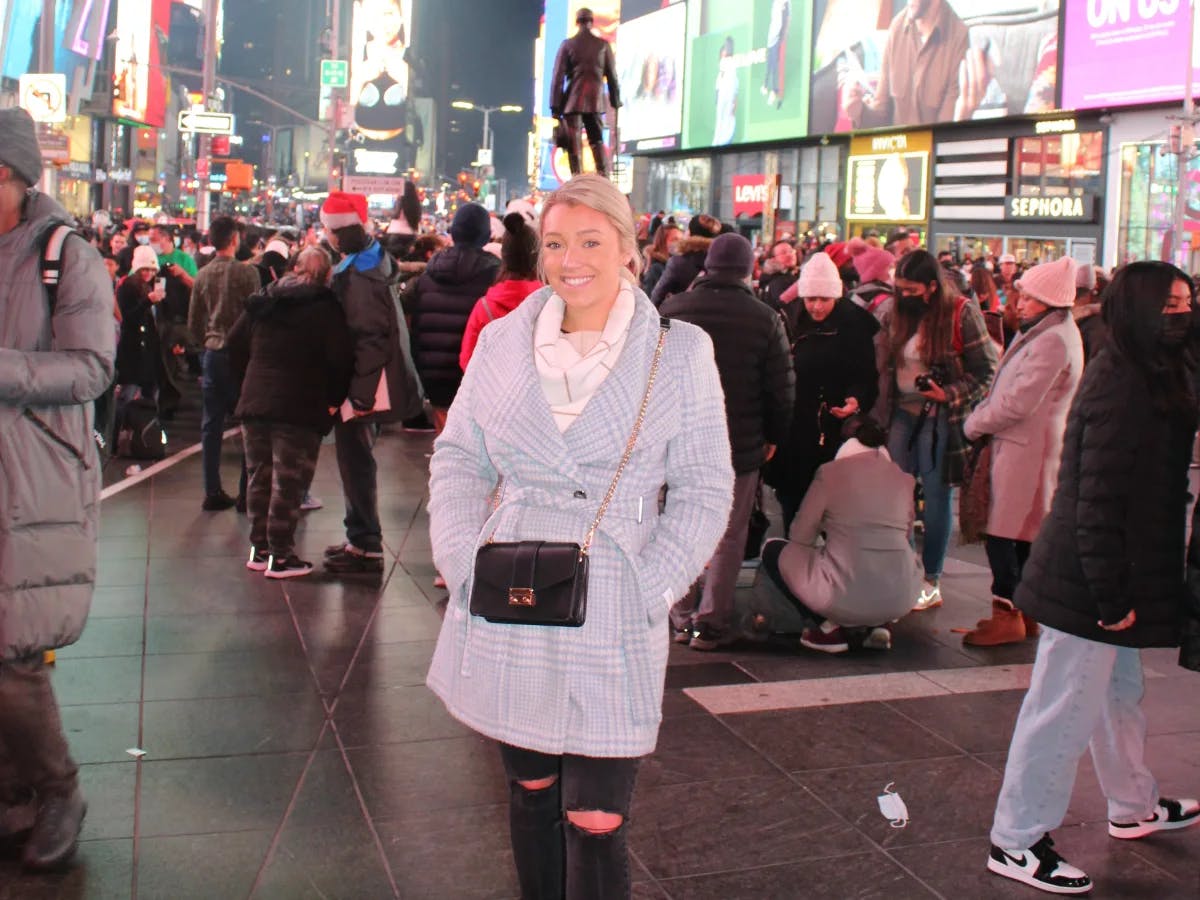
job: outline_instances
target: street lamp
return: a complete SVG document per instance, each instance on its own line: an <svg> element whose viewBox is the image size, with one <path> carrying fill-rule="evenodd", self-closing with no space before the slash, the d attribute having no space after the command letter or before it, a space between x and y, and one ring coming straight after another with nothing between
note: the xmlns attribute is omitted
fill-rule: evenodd
<svg viewBox="0 0 1200 900"><path fill-rule="evenodd" d="M507 104L496 106L482 106L466 100L455 100L450 103L452 108L463 110L473 110L482 112L484 117L482 149L491 149L489 122L490 114L495 112L514 113L523 113L523 107L519 105Z"/></svg>

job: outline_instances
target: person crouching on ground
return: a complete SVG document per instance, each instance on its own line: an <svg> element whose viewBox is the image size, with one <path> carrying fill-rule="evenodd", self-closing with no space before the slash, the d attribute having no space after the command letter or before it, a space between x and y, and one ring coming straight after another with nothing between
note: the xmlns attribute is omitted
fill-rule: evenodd
<svg viewBox="0 0 1200 900"><path fill-rule="evenodd" d="M236 413L242 424L248 472L247 510L251 521L251 548L246 567L274 579L302 576L312 571L312 564L297 557L293 546L302 502L316 466L322 437L332 429L335 414L347 395L354 364L354 344L341 306L328 285L331 261L323 249L309 248L301 253L294 272L271 284L264 292L253 295L228 337L232 369L244 383Z"/></svg>
<svg viewBox="0 0 1200 900"><path fill-rule="evenodd" d="M1132 839L1200 823L1200 801L1164 799L1145 763L1146 719L1140 704L1145 690L1140 648L1180 646L1187 600L1184 575L1189 463L1197 421L1194 378L1196 347L1192 326L1193 284L1184 272L1162 261L1134 262L1119 270L1106 295L1104 316L1112 337L1105 351L1088 363L1068 417L1057 486L1050 511L1034 543L1013 602L1042 625L1031 681L1014 729L991 834L988 870L1054 894L1084 893L1092 887L1089 877L1058 855L1049 833L1061 825L1071 799L1079 757L1090 747L1096 774L1108 801L1109 836Z"/></svg>
<svg viewBox="0 0 1200 900"><path fill-rule="evenodd" d="M816 624L802 632L801 645L827 653L845 653L850 647L850 628L868 628L863 645L873 649L890 649L891 636L884 624L899 618L911 609L911 600L921 581L921 568L909 541L914 517L912 498L915 481L890 459L882 429L866 418L859 423L854 436L841 446L835 459L819 467L785 539L768 540L762 551L763 569L800 615ZM819 535L824 535L824 546L816 546Z"/></svg>
<svg viewBox="0 0 1200 900"><path fill-rule="evenodd" d="M668 649L667 611L702 572L729 520L734 479L722 392L711 341L703 331L685 323L664 324L632 277L639 258L630 204L613 183L598 175L580 175L548 198L541 219L541 260L549 285L483 332L431 459L429 514L433 558L448 583L449 601L427 682L457 720L499 742L509 784L511 837L522 897L617 900L631 896L627 821L639 760L654 750L659 728ZM500 624L469 613L476 550L487 541L586 541L591 528L586 619L580 627Z"/></svg>
<svg viewBox="0 0 1200 900"><path fill-rule="evenodd" d="M1049 511L1057 480L1068 411L1084 369L1083 345L1070 311L1075 295L1075 262L1067 256L1032 268L1013 284L1008 301L1017 305L1021 329L1002 358L989 393L964 422L964 435L972 442L991 435L992 445L986 548L992 575L992 615L963 637L966 645L991 646L1018 642L1039 633L1035 622L1013 607L1012 599L1034 538Z"/></svg>

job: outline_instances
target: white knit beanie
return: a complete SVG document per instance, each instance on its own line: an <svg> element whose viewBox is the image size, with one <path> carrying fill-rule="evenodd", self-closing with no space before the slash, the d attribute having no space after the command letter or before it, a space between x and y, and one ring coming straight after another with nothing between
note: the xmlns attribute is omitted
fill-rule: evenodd
<svg viewBox="0 0 1200 900"><path fill-rule="evenodd" d="M812 255L802 268L797 283L798 295L801 299L814 297L827 298L841 298L844 293L844 287L836 266L826 253L819 252Z"/></svg>

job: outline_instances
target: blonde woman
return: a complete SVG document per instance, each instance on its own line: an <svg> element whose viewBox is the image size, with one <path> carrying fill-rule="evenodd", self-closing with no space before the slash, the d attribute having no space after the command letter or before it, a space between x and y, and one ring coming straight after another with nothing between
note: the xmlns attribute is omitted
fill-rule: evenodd
<svg viewBox="0 0 1200 900"><path fill-rule="evenodd" d="M548 285L483 332L432 458L429 511L433 557L448 583L451 598L427 682L456 718L500 744L511 792L511 842L524 897L620 898L631 894L625 827L639 759L653 751L657 740L668 645L667 611L701 573L728 523L733 481L723 397L710 340L700 329L678 322L665 331L652 304L636 285L637 249L633 219L626 198L603 177L587 174L571 180L547 200L541 221L541 264ZM487 541L585 541L634 436L633 448L590 546L586 619L580 628L496 623L468 611L477 549ZM634 431L644 402L643 426Z"/></svg>

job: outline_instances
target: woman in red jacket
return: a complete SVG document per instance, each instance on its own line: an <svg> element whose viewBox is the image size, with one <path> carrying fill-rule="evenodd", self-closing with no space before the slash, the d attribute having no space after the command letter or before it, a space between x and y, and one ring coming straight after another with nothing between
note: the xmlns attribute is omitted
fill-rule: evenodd
<svg viewBox="0 0 1200 900"><path fill-rule="evenodd" d="M528 296L544 286L537 273L539 240L537 234L522 214L515 212L506 215L503 220L505 231L501 248L501 268L496 282L476 304L468 320L464 333L459 366L465 371L475 348L480 332L487 324L510 313Z"/></svg>

